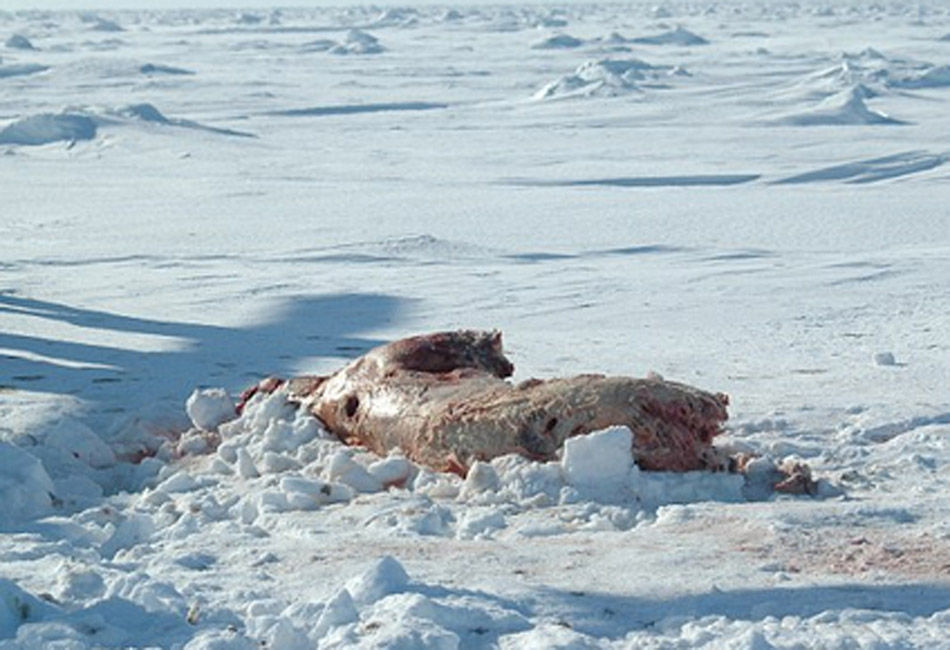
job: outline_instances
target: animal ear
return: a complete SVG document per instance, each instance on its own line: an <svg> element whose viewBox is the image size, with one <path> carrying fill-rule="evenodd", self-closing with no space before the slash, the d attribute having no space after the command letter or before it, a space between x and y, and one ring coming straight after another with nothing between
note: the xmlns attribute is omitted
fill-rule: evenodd
<svg viewBox="0 0 950 650"><path fill-rule="evenodd" d="M499 330L493 330L490 339L492 347L501 352L502 346L502 332Z"/></svg>

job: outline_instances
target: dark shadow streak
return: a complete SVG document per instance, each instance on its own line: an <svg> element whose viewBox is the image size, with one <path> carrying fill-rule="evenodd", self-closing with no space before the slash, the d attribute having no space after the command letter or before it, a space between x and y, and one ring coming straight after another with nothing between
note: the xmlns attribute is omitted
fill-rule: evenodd
<svg viewBox="0 0 950 650"><path fill-rule="evenodd" d="M301 370L295 366L301 359L317 357L353 358L380 344L382 340L361 337L359 333L391 325L405 305L403 300L394 296L371 294L344 294L298 297L279 304L263 322L241 327L230 327L132 317L0 293L0 312L22 314L96 331L96 344L0 332L0 347L9 351L0 355L0 387L78 396L88 403L90 412L131 412L145 404L171 401L181 403L196 386L220 386L236 392L267 374L285 375ZM171 350L143 351L102 343L102 332L127 333L168 337ZM91 364L109 367L70 367Z"/></svg>
<svg viewBox="0 0 950 650"><path fill-rule="evenodd" d="M298 109L293 109L269 112L267 115L287 117L295 117L308 116L312 117L398 111L419 111L443 109L448 108L448 104L424 102L399 102L397 103L385 103L323 106Z"/></svg>

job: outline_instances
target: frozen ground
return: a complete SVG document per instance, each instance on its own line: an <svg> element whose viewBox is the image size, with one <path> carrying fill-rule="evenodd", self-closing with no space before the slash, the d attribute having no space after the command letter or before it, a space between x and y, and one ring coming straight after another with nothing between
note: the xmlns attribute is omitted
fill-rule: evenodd
<svg viewBox="0 0 950 650"><path fill-rule="evenodd" d="M0 511L0 648L64 647L329 648L950 647L950 139L950 7L928 3L661 2L638 5L61 13L0 11ZM210 435L191 430L184 403L196 387L221 387L232 395L264 375L328 371L377 343L413 333L460 327L501 328L519 379L593 371L641 375L652 371L733 397L727 443L773 457L803 457L825 481L821 498L769 498L732 476L652 476L613 462L616 432L550 466L503 458L465 483L343 448L276 395L220 429L223 446L208 454ZM208 393L191 403L191 417L211 429L226 395Z"/></svg>

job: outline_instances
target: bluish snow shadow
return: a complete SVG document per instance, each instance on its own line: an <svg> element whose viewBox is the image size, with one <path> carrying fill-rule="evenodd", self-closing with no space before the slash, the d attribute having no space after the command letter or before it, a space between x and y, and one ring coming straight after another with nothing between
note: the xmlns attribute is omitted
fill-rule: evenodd
<svg viewBox="0 0 950 650"><path fill-rule="evenodd" d="M748 589L726 591L714 589L708 592L663 599L609 595L592 592L568 591L542 588L537 598L548 612L557 612L558 618L577 631L594 636L613 636L619 628L629 631L649 629L664 619L677 618L684 621L710 616L721 616L734 620L756 621L770 616L780 619L787 616L812 617L829 611L864 610L924 617L946 609L950 603L950 586L924 583L894 585L846 585Z"/></svg>
<svg viewBox="0 0 950 650"><path fill-rule="evenodd" d="M735 174L733 175L696 175L662 176L622 177L595 179L537 180L510 180L506 184L526 186L574 187L599 186L626 187L635 188L662 187L728 186L748 183L759 179L762 175L756 174Z"/></svg>
<svg viewBox="0 0 950 650"><path fill-rule="evenodd" d="M274 111L267 113L268 115L286 117L314 117L400 111L418 111L435 110L448 108L448 103L416 102L402 102L338 105L332 105Z"/></svg>
<svg viewBox="0 0 950 650"><path fill-rule="evenodd" d="M0 331L0 387L7 390L17 389L78 396L89 404L90 412L124 413L152 402L181 403L197 385L210 385L239 390L269 374L291 374L300 360L317 357L352 358L383 342L359 334L391 324L398 316L405 302L395 296L372 294L343 294L299 297L285 300L269 313L265 321L241 327L233 327L133 317L0 293L0 316L4 312L35 317L95 332L100 341L103 333L150 335L174 344L175 349L153 350L131 349L108 343L88 343Z"/></svg>

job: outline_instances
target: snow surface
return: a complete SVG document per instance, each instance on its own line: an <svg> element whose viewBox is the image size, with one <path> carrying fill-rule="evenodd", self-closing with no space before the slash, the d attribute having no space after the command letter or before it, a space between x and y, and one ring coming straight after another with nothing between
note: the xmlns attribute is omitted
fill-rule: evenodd
<svg viewBox="0 0 950 650"><path fill-rule="evenodd" d="M0 592L0 648L594 648L773 647L950 648L950 211L949 10L944 3L778 2L603 5L0 12ZM623 453L631 433L620 427L569 442L560 460L541 464L513 456L476 464L465 480L341 445L281 393L255 397L239 418L232 417L236 395L265 376L330 372L373 346L405 335L458 327L501 328L518 379L589 372L662 376L731 394L731 421L720 445L759 455L747 475L640 472ZM805 460L821 480L818 497L775 496L769 489L776 461Z"/></svg>

